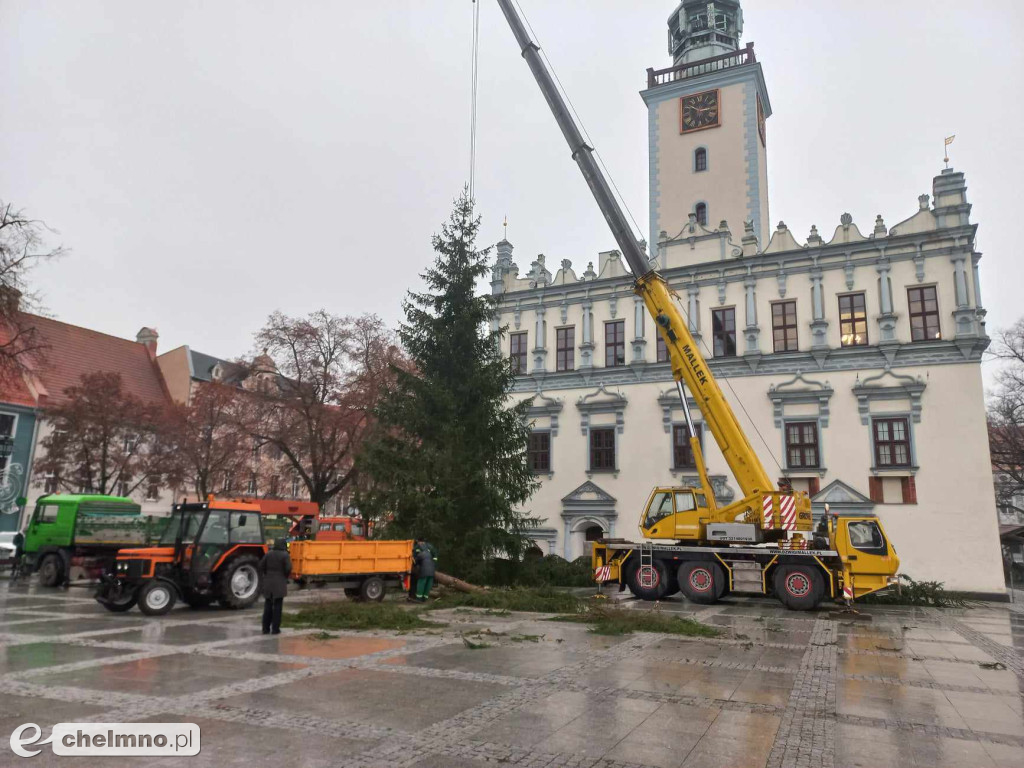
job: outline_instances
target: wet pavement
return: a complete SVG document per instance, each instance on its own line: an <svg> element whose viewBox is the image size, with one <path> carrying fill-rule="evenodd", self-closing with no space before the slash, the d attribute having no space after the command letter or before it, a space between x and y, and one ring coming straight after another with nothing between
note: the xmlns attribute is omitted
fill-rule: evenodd
<svg viewBox="0 0 1024 768"><path fill-rule="evenodd" d="M691 638L645 633L622 637L597 637L580 625L548 622L539 614L499 616L463 609L434 613L448 628L407 633L286 631L270 638L259 633L260 612L178 608L163 618L107 613L82 588L62 592L0 583L0 765L137 766L139 758L57 758L48 751L23 762L9 750L9 734L22 723L38 723L46 734L55 722L191 722L201 726L202 752L191 758L146 759L146 764L204 766L479 768L487 765L666 768L728 766L926 766L1024 767L1024 611L1020 605L976 604L964 609L865 607L871 622L787 611L770 601L733 599L708 608L670 599L658 607L719 627L720 638ZM289 596L285 609L326 596L318 592ZM486 648L469 649L461 637L470 632ZM651 605L629 601L622 606L647 611Z"/></svg>

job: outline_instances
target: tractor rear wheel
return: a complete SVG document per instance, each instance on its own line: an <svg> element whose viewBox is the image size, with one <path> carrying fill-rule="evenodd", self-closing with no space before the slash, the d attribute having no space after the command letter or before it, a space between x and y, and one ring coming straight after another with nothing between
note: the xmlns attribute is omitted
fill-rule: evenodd
<svg viewBox="0 0 1024 768"><path fill-rule="evenodd" d="M627 580L627 585L634 596L647 601L655 601L661 599L665 594L668 588L668 576L666 567L661 561L655 560L651 566L643 569L638 558L630 563ZM642 569L648 572L642 573Z"/></svg>
<svg viewBox="0 0 1024 768"><path fill-rule="evenodd" d="M140 609L144 614L152 616L164 615L174 607L177 597L176 591L172 585L160 579L151 579L138 591L138 604Z"/></svg>
<svg viewBox="0 0 1024 768"><path fill-rule="evenodd" d="M45 556L42 560L39 567L39 576L40 584L45 587L54 587L61 583L64 573L64 566L63 559L57 553L52 553Z"/></svg>
<svg viewBox="0 0 1024 768"><path fill-rule="evenodd" d="M258 570L258 559L252 555L242 555L233 559L221 568L216 577L216 594L221 605L227 608L240 609L249 607L257 600L262 582Z"/></svg>
<svg viewBox="0 0 1024 768"><path fill-rule="evenodd" d="M792 610L812 610L820 603L823 597L825 588L824 579L820 571L813 567L801 565L783 565L777 568L773 579L776 597L788 608Z"/></svg>
<svg viewBox="0 0 1024 768"><path fill-rule="evenodd" d="M700 604L714 604L725 592L725 575L721 566L716 563L707 561L685 562L679 568L677 577L682 591L686 598L692 602Z"/></svg>

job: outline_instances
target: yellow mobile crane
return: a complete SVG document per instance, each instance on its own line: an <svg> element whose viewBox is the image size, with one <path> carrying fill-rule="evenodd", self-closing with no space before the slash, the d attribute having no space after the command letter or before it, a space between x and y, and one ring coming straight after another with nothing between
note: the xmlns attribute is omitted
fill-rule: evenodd
<svg viewBox="0 0 1024 768"><path fill-rule="evenodd" d="M593 543L593 563L596 582L615 582L643 599L656 600L681 590L692 602L714 603L728 591L774 595L789 608L800 610L815 608L825 596L846 602L894 583L899 561L880 521L873 516L826 516L810 539L813 523L808 494L775 488L699 350L678 307L678 297L660 274L652 268L585 142L511 0L497 0L521 50L635 279L635 293L642 298L666 346L689 433L701 487L656 487L650 495L639 525L645 541L603 540ZM684 385L691 392L744 497L724 507L717 504L688 406Z"/></svg>

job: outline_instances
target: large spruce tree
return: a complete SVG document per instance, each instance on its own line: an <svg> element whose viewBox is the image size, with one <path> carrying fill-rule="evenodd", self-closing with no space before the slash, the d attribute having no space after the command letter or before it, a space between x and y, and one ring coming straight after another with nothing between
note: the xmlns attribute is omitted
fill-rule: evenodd
<svg viewBox="0 0 1024 768"><path fill-rule="evenodd" d="M537 484L527 465L528 426L525 419L529 401L511 405L508 398L515 378L509 361L501 355L499 343L503 330L489 329L497 310L494 296L477 294L477 281L488 273L487 253L474 248L479 224L468 195L464 192L440 235L434 236L435 263L423 276L426 292L409 292L403 306L406 318L398 333L412 363L411 369L396 369L396 385L379 406L377 436L361 451L361 470L371 481L358 503L387 521L388 536L424 537L440 549L440 569L458 575L473 575L487 556L519 557L532 521L518 508L531 496Z"/></svg>

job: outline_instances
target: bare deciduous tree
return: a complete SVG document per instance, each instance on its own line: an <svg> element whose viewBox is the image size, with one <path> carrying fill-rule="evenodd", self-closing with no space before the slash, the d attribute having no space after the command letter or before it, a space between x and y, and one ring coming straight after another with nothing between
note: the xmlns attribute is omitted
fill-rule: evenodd
<svg viewBox="0 0 1024 768"><path fill-rule="evenodd" d="M239 393L234 388L213 382L204 383L195 390L188 405L180 404L174 406L167 425L167 436L173 448L169 463L185 485L190 486L200 501L224 487L224 478L239 478L248 470L251 453L249 436L239 428L237 417Z"/></svg>
<svg viewBox="0 0 1024 768"><path fill-rule="evenodd" d="M80 383L66 389L67 401L44 410L43 415L53 429L41 442L43 453L36 465L36 475L53 477L64 490L111 495L128 495L147 484L176 484L179 480L171 461L172 445L166 438L166 413L162 406L146 404L124 390L120 374L101 372L82 375Z"/></svg>
<svg viewBox="0 0 1024 768"><path fill-rule="evenodd" d="M38 365L47 347L24 311L36 303L34 295L28 291L27 276L33 267L44 261L63 255L66 251L61 247L47 247L45 233L52 232L43 222L28 217L24 212L0 200L0 382L19 374L34 363Z"/></svg>
<svg viewBox="0 0 1024 768"><path fill-rule="evenodd" d="M997 494L1001 503L1008 503L1013 496L1024 493L1024 317L1009 328L998 333L992 350L995 357L1003 361L1003 365L996 375L996 387L989 401L988 416L990 447L993 467L997 477Z"/></svg>
<svg viewBox="0 0 1024 768"><path fill-rule="evenodd" d="M393 365L401 364L401 354L392 334L377 316L368 315L356 318L336 316L321 310L304 317L290 317L275 312L255 339L264 352L251 363L246 385L244 428L261 444L276 448L306 488L310 499L322 506L347 489L354 478L355 456L373 424L372 413L393 372Z"/></svg>

